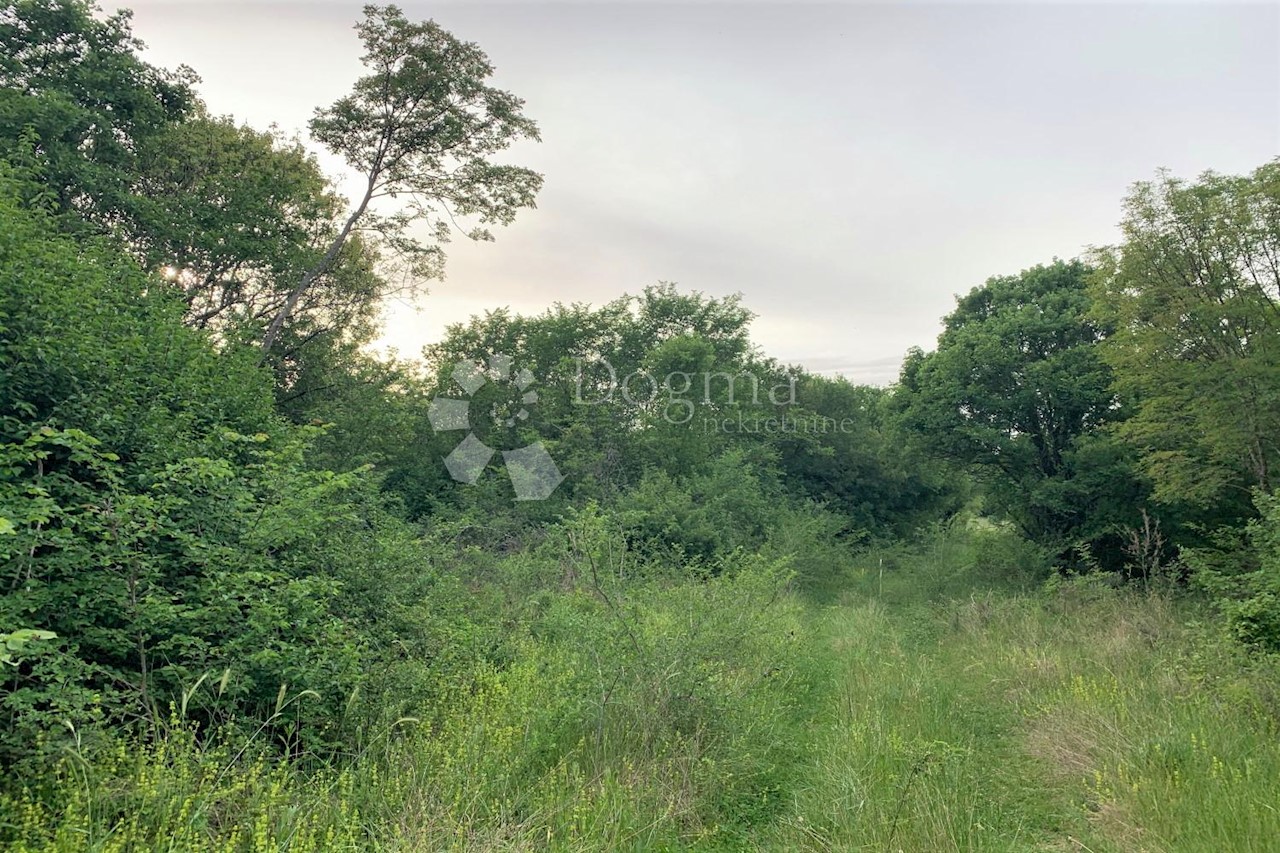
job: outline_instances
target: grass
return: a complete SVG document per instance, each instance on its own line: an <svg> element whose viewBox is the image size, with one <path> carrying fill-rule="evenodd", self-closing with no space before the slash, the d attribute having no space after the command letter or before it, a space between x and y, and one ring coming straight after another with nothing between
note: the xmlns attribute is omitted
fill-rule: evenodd
<svg viewBox="0 0 1280 853"><path fill-rule="evenodd" d="M914 638L920 626L905 630L898 615L874 601L835 609L825 617L830 651L840 660L836 689L813 735L816 759L787 822L760 844L773 849L849 850L995 850L1034 849L1069 818L1069 804L1052 786L1041 785L1035 761L1020 749L1015 735L1021 723L1015 710L989 693L987 682L975 668L966 669L955 647Z"/></svg>
<svg viewBox="0 0 1280 853"><path fill-rule="evenodd" d="M885 583L875 562L867 566L840 604L825 608L820 629L840 668L836 686L813 733L816 757L786 819L758 839L760 849L920 851L969 850L1198 851L1269 851L1280 837L1280 743L1277 736L1276 669L1248 659L1188 618L1194 606L1165 595L1113 588L1087 579L1054 584L1045 592L1011 592L995 577L963 597L921 598L929 583L911 579L912 571L933 574L927 564L907 566Z"/></svg>
<svg viewBox="0 0 1280 853"><path fill-rule="evenodd" d="M1173 597L1080 580L1044 585L1025 568L1034 555L977 538L942 537L923 550L863 554L837 585L837 598L820 603L777 592L767 571L701 584L639 586L606 608L591 594L558 593L505 665L484 670L433 727L404 724L346 765L316 772L198 744L180 731L157 746L69 758L57 775L9 796L2 811L16 850L409 850L1214 851L1269 851L1280 836L1280 680L1273 662L1245 657L1196 619L1197 606Z"/></svg>

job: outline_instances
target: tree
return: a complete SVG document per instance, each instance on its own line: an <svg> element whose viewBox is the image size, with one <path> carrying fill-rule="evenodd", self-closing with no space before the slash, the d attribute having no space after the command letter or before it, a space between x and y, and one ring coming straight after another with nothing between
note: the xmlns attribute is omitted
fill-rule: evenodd
<svg viewBox="0 0 1280 853"><path fill-rule="evenodd" d="M187 300L187 323L258 340L282 387L289 388L302 368L297 351L322 336L349 342L371 336L380 300L392 291L391 276L381 275L381 261L407 262L411 279L441 275L450 226L469 218L471 239L492 239L488 226L509 224L521 207L532 207L542 177L529 169L498 163L492 157L520 139L538 139L536 124L521 114L523 101L486 83L493 70L480 48L457 39L432 22L410 23L396 7L367 7L359 29L370 74L358 80L352 93L314 115L311 134L365 177L364 190L350 211L302 144L209 115L191 88L198 80L189 68L170 73L141 61L126 11L102 20L85 0L21 0L0 12L0 153L30 177L29 192L51 199L66 229L112 233L150 269L163 270ZM388 213L378 209L390 198L403 206ZM428 244L411 232L418 227L432 235Z"/></svg>
<svg viewBox="0 0 1280 853"><path fill-rule="evenodd" d="M21 147L27 129L35 135L34 155L49 193L59 211L79 214L65 219L63 225L83 228L85 220L102 230L114 230L130 220L136 198L137 152L151 137L185 118L197 104L191 87L197 78L187 67L171 73L145 63L136 55L142 44L131 34L127 10L99 19L96 6L85 0L18 0L0 9L0 157L28 156Z"/></svg>
<svg viewBox="0 0 1280 853"><path fill-rule="evenodd" d="M1094 430L1121 417L1119 402L1111 387L1111 372L1098 356L1098 344L1106 337L1106 327L1088 316L1087 268L1083 263L1058 261L1011 276L994 278L958 300L933 353L912 352L905 362L895 400L902 419L925 451L976 468L988 483L988 497L1018 522L1028 536L1063 547L1075 536L1098 533L1112 518L1090 507L1119 492L1113 505L1117 512L1134 490L1122 459L1107 449Z"/></svg>
<svg viewBox="0 0 1280 853"><path fill-rule="evenodd" d="M490 159L519 139L539 139L536 123L522 115L523 100L486 84L494 69L477 45L459 40L432 21L412 24L396 6L366 6L358 31L365 48L363 63L372 72L358 80L352 93L316 113L310 124L311 135L364 176L364 191L318 261L301 275L268 327L261 343L265 358L303 296L333 267L351 236L357 232L408 262L416 276L430 277L442 274L444 254L440 244L447 241L456 217L475 217L480 223L465 233L473 240L492 240L488 225L509 225L520 208L532 207L543 178L531 169L499 163ZM373 210L378 200L406 198L406 206L387 216ZM428 246L409 233L414 223L429 229L436 241Z"/></svg>
<svg viewBox="0 0 1280 853"><path fill-rule="evenodd" d="M6 665L0 685L0 760L40 763L64 744L70 722L78 740L96 721L118 731L134 722L154 723L172 701L201 723L249 719L275 727L282 683L312 696L298 707L310 747L328 744L355 701L383 677L378 660L434 658L440 646L430 627L441 591L416 534L389 512L373 480L360 470L339 474L304 463L317 427L291 427L277 415L270 377L258 367L255 347L213 347L209 334L183 323L184 302L111 240L70 238L47 211L20 204L21 190L0 162L0 573L0 640L16 628L56 634L26 648L19 666ZM352 440L329 454L377 453ZM412 699L402 681L385 700L393 705ZM225 673L216 693L192 687Z"/></svg>
<svg viewBox="0 0 1280 853"><path fill-rule="evenodd" d="M1117 391L1135 400L1135 415L1119 427L1119 435L1136 448L1159 501L1208 509L1228 503L1247 513L1250 488L1273 490L1280 459L1280 163L1277 159L1240 178L1208 173L1192 184L1162 172L1155 181L1136 184L1125 203L1122 244L1099 252L1099 270L1094 279L1095 317L1116 329L1099 351L1114 372Z"/></svg>
<svg viewBox="0 0 1280 853"><path fill-rule="evenodd" d="M557 304L539 317L521 317L503 309L449 328L445 340L425 350L431 396L454 398L461 396L452 374L458 362L485 363L497 353L512 356L516 370L527 370L535 380L536 403L513 429L493 429L494 442L514 446L544 440L569 479L555 495L602 498L637 482L645 468L659 467L674 475L702 463L732 440L703 429L702 414L729 411L729 384L735 383L738 403L751 404L751 387L758 384L760 399L767 401L768 375L753 361L747 328L752 317L737 297L713 298L697 292L683 293L670 284L657 285L598 307ZM428 475L408 472L427 466L436 470L458 436L433 436L424 416L422 438L393 480L400 487L424 482ZM473 410L482 411L485 387L470 401ZM489 426L482 422L477 430L481 438L488 437Z"/></svg>
<svg viewBox="0 0 1280 853"><path fill-rule="evenodd" d="M780 452L781 467L788 487L798 494L824 502L847 519L852 529L868 536L909 535L918 524L954 512L960 502L958 482L932 460L907 452L891 413L894 393L882 388L854 385L842 377L832 378L803 373L797 383L797 404L786 414L798 425L791 431L781 431L770 437Z"/></svg>
<svg viewBox="0 0 1280 853"><path fill-rule="evenodd" d="M180 290L187 305L187 323L198 328L222 328L248 323L258 336L282 306L298 276L316 263L326 242L332 238L343 202L332 190L316 162L300 143L236 124L231 118L213 118L200 109L190 118L150 137L139 149L131 242L146 268L158 270ZM333 293L343 276L336 271L317 284L316 291L328 291L309 307L340 300L368 312L376 306L365 288L348 288L342 298Z"/></svg>
<svg viewBox="0 0 1280 853"><path fill-rule="evenodd" d="M131 35L127 12L99 20L94 5L73 0L25 0L10 7L0 23L0 154L18 167L29 181L28 195L44 197L61 215L61 226L76 232L99 231L116 237L150 270L160 270L184 294L189 325L226 332L244 326L257 339L286 302L299 277L318 263L338 229L344 202L333 190L314 159L300 143L209 116L191 88L197 78L187 69L167 73L144 62L136 55L143 45ZM351 240L344 246L296 312L309 315L299 340L329 330L356 337L369 329L388 282L370 274L376 252L367 240Z"/></svg>

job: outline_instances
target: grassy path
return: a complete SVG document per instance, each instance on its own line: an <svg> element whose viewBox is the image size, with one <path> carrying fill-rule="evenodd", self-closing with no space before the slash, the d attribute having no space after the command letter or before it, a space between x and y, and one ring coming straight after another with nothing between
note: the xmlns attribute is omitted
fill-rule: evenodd
<svg viewBox="0 0 1280 853"><path fill-rule="evenodd" d="M981 594L947 605L854 599L824 612L820 629L830 657L832 688L810 732L811 758L796 787L794 809L755 840L760 849L832 851L1236 851L1280 851L1280 751L1265 689L1267 682L1242 671L1238 661L1210 660L1197 653L1197 640L1163 598L1076 586L1051 599Z"/></svg>
<svg viewBox="0 0 1280 853"><path fill-rule="evenodd" d="M1000 850L1029 849L1073 819L1068 799L1045 783L1044 773L1020 748L1021 719L1015 708L992 693L958 648L933 642L908 615L892 614L882 606L873 603L839 608L826 615L827 642L833 655L834 691L813 732L813 766L800 786L796 810L775 837L761 840L774 849L851 850Z"/></svg>
<svg viewBox="0 0 1280 853"><path fill-rule="evenodd" d="M970 851L1132 853L1278 853L1280 843L1280 662L1246 657L1167 598L1080 582L1026 594L941 590L914 564L841 593L839 602L820 608L741 579L649 589L626 633L593 598L563 596L505 666L487 669L432 727L380 735L365 753L339 768L314 770L245 755L235 743L198 744L186 728L140 750L126 745L66 764L55 788L0 802L23 842L8 849L33 853L157 851L252 853L359 851L502 853L625 851L867 851L871 853Z"/></svg>

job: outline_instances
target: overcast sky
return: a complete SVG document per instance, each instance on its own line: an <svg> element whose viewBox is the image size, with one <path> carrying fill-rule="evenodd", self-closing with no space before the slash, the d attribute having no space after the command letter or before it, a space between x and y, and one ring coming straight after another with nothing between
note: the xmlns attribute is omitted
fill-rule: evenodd
<svg viewBox="0 0 1280 853"><path fill-rule="evenodd" d="M661 280L720 296L740 291L757 316L753 337L768 355L863 382L890 383L908 346L930 348L955 295L998 275L1114 241L1125 187L1164 166L1181 175L1248 171L1280 153L1280 6L1272 4L889 4L419 3L400 3L410 17L430 17L489 52L499 85L525 98L544 142L515 148L509 158L546 174L537 210L525 212L491 244L452 243L447 277L416 305L390 305L385 341L411 356L450 324L499 305L532 314L556 301L601 303ZM360 3L129 3L153 64L193 66L210 109L258 125L303 131L313 108L341 97L361 71L354 24Z"/></svg>

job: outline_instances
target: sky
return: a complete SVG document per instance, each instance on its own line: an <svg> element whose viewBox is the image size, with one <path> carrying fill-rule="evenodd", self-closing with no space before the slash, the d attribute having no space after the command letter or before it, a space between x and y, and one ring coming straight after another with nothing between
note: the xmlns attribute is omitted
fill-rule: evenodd
<svg viewBox="0 0 1280 853"><path fill-rule="evenodd" d="M556 301L600 304L663 280L717 297L737 293L757 316L752 337L766 355L857 382L890 384L908 347L930 349L955 298L988 279L1115 242L1126 188L1163 167L1188 178L1209 170L1241 174L1280 154L1280 5L1201 3L678 3L471 2L399 3L410 18L430 18L486 50L496 70L493 83L522 97L543 141L516 145L505 158L545 174L537 209L525 211L491 243L451 242L446 280L428 283L426 296L389 302L382 345L412 357L454 323L497 307L538 314ZM199 91L214 112L303 134L312 111L343 96L360 74L359 3L138 2L129 3L149 61L168 68L187 63L203 78ZM342 162L316 149L327 172L344 181Z"/></svg>

